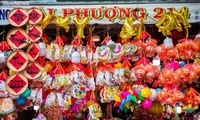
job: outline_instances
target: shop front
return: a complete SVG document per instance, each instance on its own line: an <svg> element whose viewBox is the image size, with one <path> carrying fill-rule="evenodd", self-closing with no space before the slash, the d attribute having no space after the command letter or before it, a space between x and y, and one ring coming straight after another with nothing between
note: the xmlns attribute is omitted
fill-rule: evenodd
<svg viewBox="0 0 200 120"><path fill-rule="evenodd" d="M200 96L199 92L200 68L200 10L198 1L111 1L79 1L70 2L49 0L51 1L4 1L0 2L0 101L0 119L39 120L73 120L77 119L84 120L95 120L102 119L106 120L119 119L158 120L169 119L199 119L199 112Z"/></svg>

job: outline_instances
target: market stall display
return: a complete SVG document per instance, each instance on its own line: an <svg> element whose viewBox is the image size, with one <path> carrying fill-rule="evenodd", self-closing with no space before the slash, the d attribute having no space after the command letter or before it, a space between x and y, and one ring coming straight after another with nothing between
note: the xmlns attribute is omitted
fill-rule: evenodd
<svg viewBox="0 0 200 120"><path fill-rule="evenodd" d="M143 19L129 18L125 19L119 35L121 41L117 42L112 40L108 32L99 46L95 46L94 40L92 36L92 27L88 35L84 34L84 29L91 19L88 17L74 17L72 21L69 17L62 17L51 14L43 15L42 9L34 7L29 9L15 8L10 12L8 17L11 25L15 27L7 33L6 41L0 42L0 57L2 62L6 60L6 67L0 72L0 95L2 104L0 106L0 114L7 114L13 112L15 105L17 110L22 110L27 107L34 106L36 110L40 112L34 120L56 120L67 117L80 118L86 118L93 120L97 120L101 118L112 119L112 114L110 111L114 108L118 109L118 112L126 112L131 111L134 115L140 119L140 113L144 119L160 119L164 118L166 114L172 115L174 113L177 118L177 103L183 107L183 112L192 113L197 110L200 103L200 98L199 94L194 88L185 86L199 81L200 75L200 63L199 58L200 46L200 42L197 38L193 40L188 38L190 25L187 20L188 14L188 8L184 7L179 11L176 10L165 13L156 24L159 31L166 37L161 44L146 31ZM71 21L77 28L77 33L73 38L70 42L65 36L60 34L61 29L68 33ZM49 41L47 36L45 36L45 30L52 21L56 28L56 36L55 40ZM181 32L185 28L185 38L179 40L175 45L171 37L173 29ZM101 104L107 104L106 112L102 110ZM87 117L83 113L87 111L88 113Z"/></svg>

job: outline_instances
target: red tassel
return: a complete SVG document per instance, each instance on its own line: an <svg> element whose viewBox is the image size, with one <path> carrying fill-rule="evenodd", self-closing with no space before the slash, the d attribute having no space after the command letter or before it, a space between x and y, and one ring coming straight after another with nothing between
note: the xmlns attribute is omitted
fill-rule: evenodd
<svg viewBox="0 0 200 120"><path fill-rule="evenodd" d="M141 36L141 40L143 40L143 41L147 39L147 38L151 38L151 36L148 32L144 31L142 31Z"/></svg>
<svg viewBox="0 0 200 120"><path fill-rule="evenodd" d="M114 107L116 107L120 106L121 103L119 102L115 102L114 105Z"/></svg>
<svg viewBox="0 0 200 120"><path fill-rule="evenodd" d="M47 39L49 39L47 35L48 34L43 33L41 40L46 44L50 43L49 42L49 40Z"/></svg>
<svg viewBox="0 0 200 120"><path fill-rule="evenodd" d="M56 44L58 44L58 46L64 46L64 44L63 39L59 36L57 36L55 41L53 42Z"/></svg>
<svg viewBox="0 0 200 120"><path fill-rule="evenodd" d="M158 81L156 79L153 84L153 87L156 88L158 87Z"/></svg>
<svg viewBox="0 0 200 120"><path fill-rule="evenodd" d="M65 44L66 41L67 43L68 38L66 36L62 35L61 38Z"/></svg>
<svg viewBox="0 0 200 120"><path fill-rule="evenodd" d="M81 46L79 45L83 44L83 42L81 38L77 36L72 40L71 45L77 46Z"/></svg>
<svg viewBox="0 0 200 120"><path fill-rule="evenodd" d="M8 77L9 76L5 73L7 72L3 70L0 74L0 80L4 80L5 81Z"/></svg>
<svg viewBox="0 0 200 120"><path fill-rule="evenodd" d="M54 74L64 74L65 72L63 68L59 62L58 62L56 67L54 71Z"/></svg>
<svg viewBox="0 0 200 120"><path fill-rule="evenodd" d="M9 51L11 49L7 42L6 41L2 41L0 44L0 50L3 51Z"/></svg>
<svg viewBox="0 0 200 120"><path fill-rule="evenodd" d="M132 65L131 64L128 60L129 59L125 59L123 62L123 67L126 68L130 69Z"/></svg>
<svg viewBox="0 0 200 120"><path fill-rule="evenodd" d="M37 58L36 61L41 65L44 67L46 65L45 58L46 57L41 57L41 56Z"/></svg>

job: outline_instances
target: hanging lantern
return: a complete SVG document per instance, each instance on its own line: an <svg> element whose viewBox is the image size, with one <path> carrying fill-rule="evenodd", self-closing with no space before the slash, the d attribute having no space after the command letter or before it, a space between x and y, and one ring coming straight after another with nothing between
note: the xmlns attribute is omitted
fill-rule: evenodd
<svg viewBox="0 0 200 120"><path fill-rule="evenodd" d="M176 111L178 114L182 113L182 109L181 105L176 105Z"/></svg>
<svg viewBox="0 0 200 120"><path fill-rule="evenodd" d="M6 62L6 58L4 54L4 52L0 51L0 63L2 63Z"/></svg>
<svg viewBox="0 0 200 120"><path fill-rule="evenodd" d="M153 61L153 65L159 66L161 62L160 61L160 57L159 59L158 55L154 57L152 63Z"/></svg>
<svg viewBox="0 0 200 120"><path fill-rule="evenodd" d="M40 51L40 56L45 56L47 52L46 51L46 45L42 42L41 42L37 45L39 45Z"/></svg>
<svg viewBox="0 0 200 120"><path fill-rule="evenodd" d="M72 53L72 60L71 58L72 63L79 63L80 61L80 53L76 51Z"/></svg>
<svg viewBox="0 0 200 120"><path fill-rule="evenodd" d="M164 39L164 45L166 49L169 49L173 47L173 42L171 38L167 37Z"/></svg>
<svg viewBox="0 0 200 120"><path fill-rule="evenodd" d="M116 43L110 39L106 44L108 47L113 48L115 47Z"/></svg>
<svg viewBox="0 0 200 120"><path fill-rule="evenodd" d="M96 35L95 35L93 36L92 37L93 41L96 42L100 41L100 36Z"/></svg>
<svg viewBox="0 0 200 120"><path fill-rule="evenodd" d="M149 99L144 99L146 100L142 101L142 107L146 109L150 108L152 105L152 101Z"/></svg>
<svg viewBox="0 0 200 120"><path fill-rule="evenodd" d="M40 107L39 105L34 105L33 108L35 111L38 111Z"/></svg>
<svg viewBox="0 0 200 120"><path fill-rule="evenodd" d="M155 101L154 102L153 100L152 105L148 110L151 114L156 115L157 115L157 116L162 114L163 112L163 106L159 103L161 102Z"/></svg>

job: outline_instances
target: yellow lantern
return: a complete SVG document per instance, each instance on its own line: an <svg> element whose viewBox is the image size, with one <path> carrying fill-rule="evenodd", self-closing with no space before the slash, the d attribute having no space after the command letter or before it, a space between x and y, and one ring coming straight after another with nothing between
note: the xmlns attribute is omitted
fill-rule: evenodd
<svg viewBox="0 0 200 120"><path fill-rule="evenodd" d="M162 114L164 110L163 106L159 103L161 102L155 101L154 102L153 100L152 105L148 110L151 114L156 115L158 116Z"/></svg>

